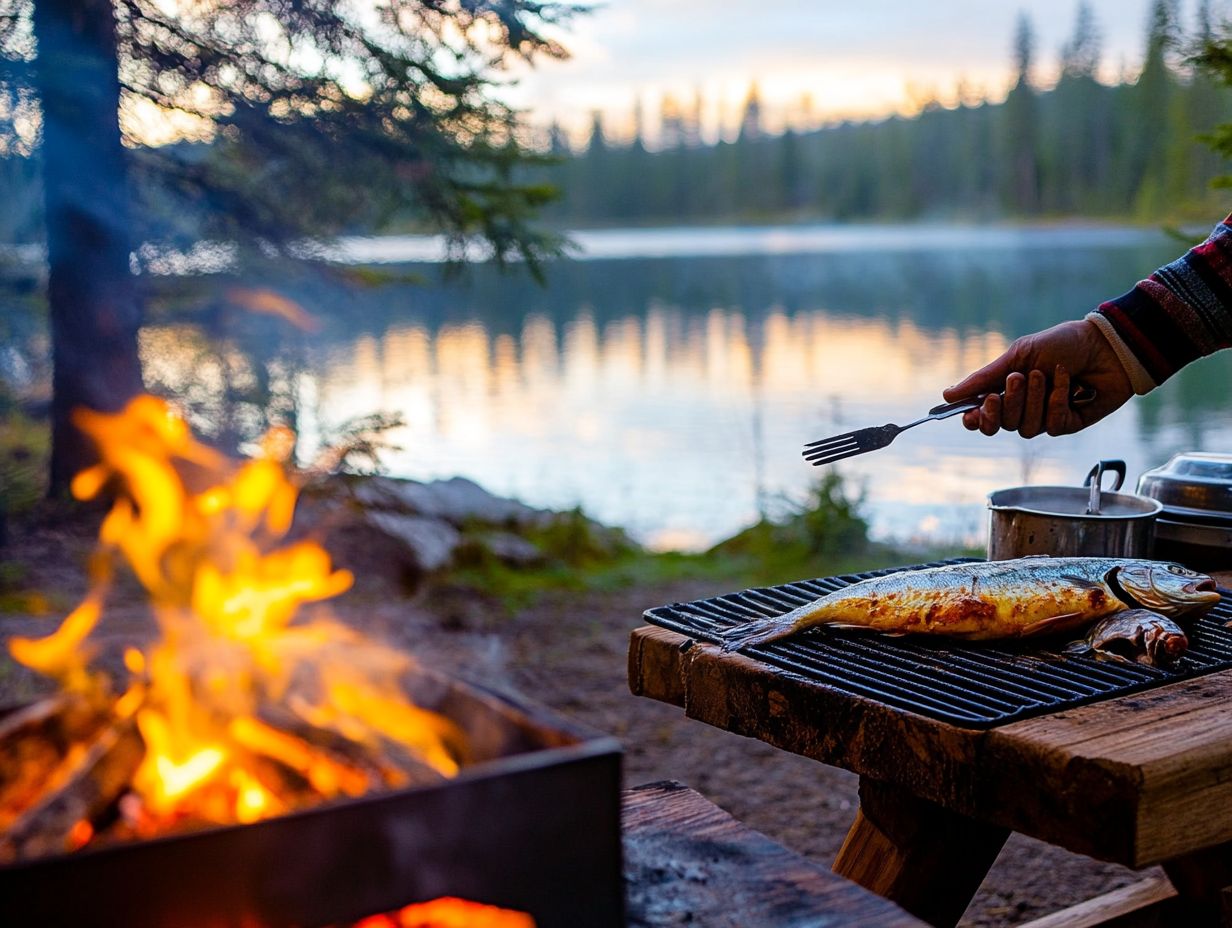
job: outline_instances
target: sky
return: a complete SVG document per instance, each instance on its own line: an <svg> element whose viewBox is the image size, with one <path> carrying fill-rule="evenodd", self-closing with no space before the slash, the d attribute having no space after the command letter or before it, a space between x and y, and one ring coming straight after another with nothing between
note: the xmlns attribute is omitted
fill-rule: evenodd
<svg viewBox="0 0 1232 928"><path fill-rule="evenodd" d="M632 130L635 101L642 101L648 133L653 140L661 98L667 93L688 105L701 94L703 137L712 142L724 126L734 127L752 81L756 80L770 130L911 111L930 96L952 104L962 81L969 97L1003 98L1011 79L1013 37L1019 12L1028 13L1036 35L1037 80L1044 85L1055 79L1059 49L1072 32L1079 0L1033 0L1022 4L993 0L763 0L608 0L574 22L563 38L572 60L540 63L503 94L540 126L556 121L578 142L586 137L594 110L603 111L606 130L616 139ZM1136 71L1143 55L1150 0L1089 0L1103 41L1103 79L1109 82ZM1199 0L1180 0L1182 24L1191 29ZM1228 12L1229 0L1211 0L1217 19Z"/></svg>

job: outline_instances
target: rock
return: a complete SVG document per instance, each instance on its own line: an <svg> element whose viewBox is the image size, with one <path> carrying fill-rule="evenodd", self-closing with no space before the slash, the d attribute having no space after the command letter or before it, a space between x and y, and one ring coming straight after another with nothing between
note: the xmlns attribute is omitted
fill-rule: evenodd
<svg viewBox="0 0 1232 928"><path fill-rule="evenodd" d="M578 510L558 512L533 508L516 500L497 497L465 477L423 482L379 476L338 478L318 492L354 514L358 511L361 522L397 542L412 572L420 574L439 572L454 566L494 558L514 568L538 567L553 561L576 565L610 559L630 549L631 543L620 529L611 529L589 519Z"/></svg>
<svg viewBox="0 0 1232 928"><path fill-rule="evenodd" d="M549 559L538 546L521 536L506 531L492 531L475 536L472 540L494 557L511 567L532 567L544 565Z"/></svg>
<svg viewBox="0 0 1232 928"><path fill-rule="evenodd" d="M410 555L416 569L424 573L430 573L441 569L451 564L455 553L461 543L461 534L449 523L439 519L382 510L370 510L366 516L368 523L402 545Z"/></svg>
<svg viewBox="0 0 1232 928"><path fill-rule="evenodd" d="M497 525L517 526L525 524L536 516L537 511L516 500L494 496L472 481L460 476L443 481L436 481L423 485L431 494L437 508L434 514L458 526L474 522Z"/></svg>
<svg viewBox="0 0 1232 928"><path fill-rule="evenodd" d="M401 512L445 520L457 527L477 523L515 527L536 524L544 513L515 500L495 496L467 478L459 477L424 483L385 477L373 477L353 482L352 493L355 501L367 509Z"/></svg>

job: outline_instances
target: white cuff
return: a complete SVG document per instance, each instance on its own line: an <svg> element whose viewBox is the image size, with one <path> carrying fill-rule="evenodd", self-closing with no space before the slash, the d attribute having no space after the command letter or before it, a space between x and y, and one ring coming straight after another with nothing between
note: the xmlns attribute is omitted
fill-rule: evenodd
<svg viewBox="0 0 1232 928"><path fill-rule="evenodd" d="M1134 392L1138 395L1146 394L1158 386L1129 347L1122 339L1109 319L1099 312L1093 311L1084 316L1086 320L1094 323L1112 348L1129 379Z"/></svg>

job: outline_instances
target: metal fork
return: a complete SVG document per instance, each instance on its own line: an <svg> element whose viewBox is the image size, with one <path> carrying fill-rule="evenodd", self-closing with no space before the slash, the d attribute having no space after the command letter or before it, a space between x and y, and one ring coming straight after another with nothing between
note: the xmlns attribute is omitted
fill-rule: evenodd
<svg viewBox="0 0 1232 928"><path fill-rule="evenodd" d="M806 444L802 453L805 459L815 466L829 464L845 458L886 447L903 431L929 421L944 419L978 407L982 404L987 394L965 398L961 400L932 407L926 416L905 425L888 424L878 427L868 427ZM1096 394L1094 389L1083 384L1075 384L1070 394L1070 405L1082 405L1093 400Z"/></svg>

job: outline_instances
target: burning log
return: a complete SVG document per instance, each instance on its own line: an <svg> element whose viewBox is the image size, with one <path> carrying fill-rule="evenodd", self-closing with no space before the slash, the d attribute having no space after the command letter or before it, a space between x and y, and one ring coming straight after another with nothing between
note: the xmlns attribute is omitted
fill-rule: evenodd
<svg viewBox="0 0 1232 928"><path fill-rule="evenodd" d="M351 739L333 730L314 725L297 714L278 706L268 706L261 709L259 720L232 729L232 734L248 749L279 760L309 780L338 777L339 788L332 791L356 796L376 785L395 787L429 785L446 779L442 774L401 746L384 738L371 745ZM265 730L264 736L257 736L256 725Z"/></svg>
<svg viewBox="0 0 1232 928"><path fill-rule="evenodd" d="M93 835L96 822L119 798L127 788L145 753L145 747L135 724L130 717L102 729L88 743L71 747L49 777L42 796L11 822L0 836L0 862L7 863L20 859L73 850L85 844ZM22 742L32 739L18 738Z"/></svg>
<svg viewBox="0 0 1232 928"><path fill-rule="evenodd" d="M6 829L44 794L55 770L75 744L81 744L94 735L103 724L103 716L83 699L57 695L15 710L0 719L0 829Z"/></svg>

